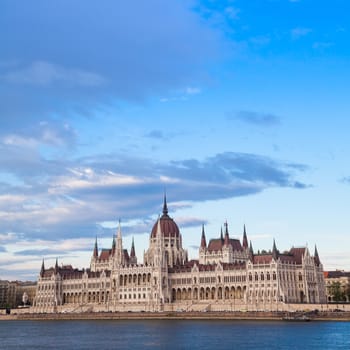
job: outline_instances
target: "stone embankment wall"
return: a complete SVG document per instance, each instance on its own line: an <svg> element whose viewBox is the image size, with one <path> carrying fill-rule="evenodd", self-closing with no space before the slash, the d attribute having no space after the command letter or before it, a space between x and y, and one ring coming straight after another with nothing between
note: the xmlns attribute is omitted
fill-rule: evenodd
<svg viewBox="0 0 350 350"><path fill-rule="evenodd" d="M1 315L0 320L43 320L41 321L50 320L133 320L131 319L140 320L154 319L161 320L170 320L174 319L179 320L242 320L252 320L271 321L282 320L284 316L289 315L287 312L280 311L278 312L154 312L147 313L139 312L133 312L127 313L123 312L103 313L77 313L35 314ZM339 321L350 321L350 312L320 312L316 313L308 313L307 315L314 321L332 320Z"/></svg>
<svg viewBox="0 0 350 350"><path fill-rule="evenodd" d="M51 319L55 318L74 319L78 318L81 319L100 319L137 318L193 318L237 318L242 319L246 318L261 319L273 319L280 318L287 313L291 312L306 313L311 312L316 310L317 317L335 318L338 319L350 318L350 304L286 304L282 303L274 304L271 308L264 305L241 305L218 303L204 303L188 304L182 303L166 304L161 310L150 310L146 308L142 311L138 309L124 305L124 307L117 311L104 308L86 305L85 308L77 307L73 308L65 307L57 308L53 313L36 313L31 309L12 309L10 315L5 315L5 310L0 310L0 319L18 318L29 319L27 318Z"/></svg>

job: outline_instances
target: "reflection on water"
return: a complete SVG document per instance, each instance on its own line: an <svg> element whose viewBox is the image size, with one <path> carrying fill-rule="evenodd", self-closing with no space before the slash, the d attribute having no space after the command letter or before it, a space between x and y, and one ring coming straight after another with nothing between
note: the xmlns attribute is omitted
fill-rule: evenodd
<svg viewBox="0 0 350 350"><path fill-rule="evenodd" d="M0 349L95 349L224 349L327 349L350 349L350 322L324 322L294 323L270 321L227 321L215 320L211 321L171 320L129 320L85 321L0 321Z"/></svg>

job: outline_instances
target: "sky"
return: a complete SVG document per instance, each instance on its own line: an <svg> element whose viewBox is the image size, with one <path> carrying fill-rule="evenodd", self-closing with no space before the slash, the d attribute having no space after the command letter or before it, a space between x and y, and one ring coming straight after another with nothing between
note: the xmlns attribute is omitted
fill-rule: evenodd
<svg viewBox="0 0 350 350"><path fill-rule="evenodd" d="M177 222L190 258L197 259L203 223L207 239L218 237L222 226L227 219L230 236L241 239L244 224L255 251L271 249L274 238L279 251L287 251L293 246L307 246L312 254L316 245L325 270L341 269L350 270L350 217L349 213L350 175L349 151L350 109L350 3L346 0L168 0L90 1L0 0L0 279L21 280L36 280L43 258L48 268L58 258L59 264L70 264L78 268L88 268L96 237L100 248L110 248L120 218L124 247L130 249L133 236L139 263L148 247L149 234L162 209L163 196L166 191L170 216Z"/></svg>

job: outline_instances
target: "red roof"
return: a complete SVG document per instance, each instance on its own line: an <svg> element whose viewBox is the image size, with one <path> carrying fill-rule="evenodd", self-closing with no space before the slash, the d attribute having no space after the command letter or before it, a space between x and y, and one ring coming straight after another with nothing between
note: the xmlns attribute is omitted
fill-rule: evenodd
<svg viewBox="0 0 350 350"><path fill-rule="evenodd" d="M111 249L102 249L101 254L100 252L99 260L108 260L111 254Z"/></svg>
<svg viewBox="0 0 350 350"><path fill-rule="evenodd" d="M272 255L270 254L265 254L263 255L254 255L253 258L253 264L267 264L271 263L272 259Z"/></svg>
<svg viewBox="0 0 350 350"><path fill-rule="evenodd" d="M211 239L208 245L208 251L210 252L217 251L221 251L224 244L224 241L219 238L217 239ZM229 245L231 245L233 250L236 251L242 251L243 249L241 244L239 240L237 239L229 239Z"/></svg>
<svg viewBox="0 0 350 350"><path fill-rule="evenodd" d="M179 237L180 234L179 229L175 221L166 214L163 214L161 218L160 219L160 223L161 231L164 237ZM152 229L151 233L151 237L156 237L158 224L158 220L157 220Z"/></svg>
<svg viewBox="0 0 350 350"><path fill-rule="evenodd" d="M293 255L294 259L295 262L299 265L303 264L302 263L302 260L306 250L306 248L304 247L300 248L293 248L290 250L290 254Z"/></svg>

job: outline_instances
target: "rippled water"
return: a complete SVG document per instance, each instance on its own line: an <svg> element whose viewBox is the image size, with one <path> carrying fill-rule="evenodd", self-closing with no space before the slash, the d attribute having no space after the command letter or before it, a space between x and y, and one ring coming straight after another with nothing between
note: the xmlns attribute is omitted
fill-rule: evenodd
<svg viewBox="0 0 350 350"><path fill-rule="evenodd" d="M296 323L268 321L223 321L167 320L163 321L153 320L144 321L140 320L123 321L119 320L96 321L0 321L0 349L92 349L96 350L105 349L345 349L350 350L350 322L320 322Z"/></svg>

